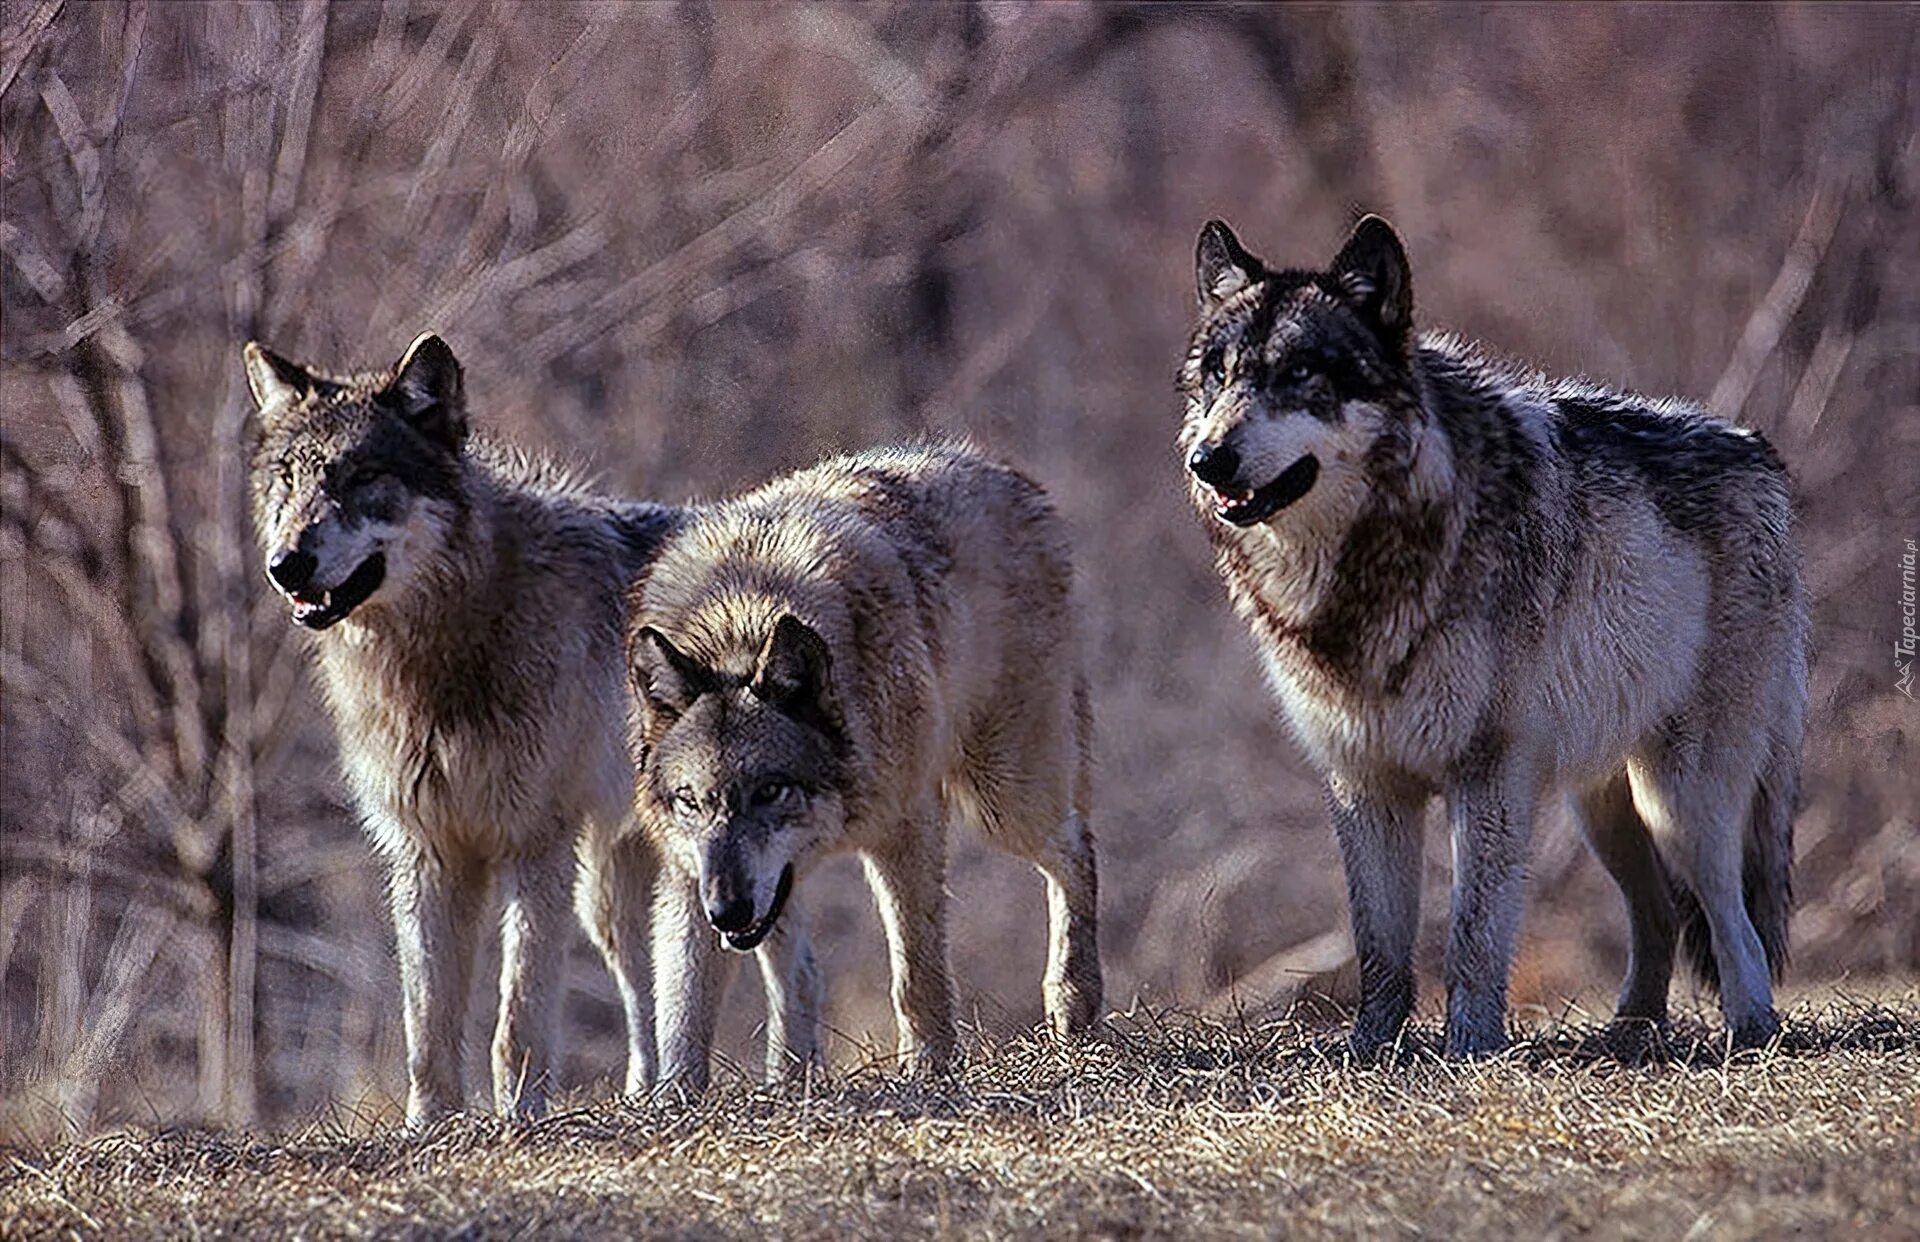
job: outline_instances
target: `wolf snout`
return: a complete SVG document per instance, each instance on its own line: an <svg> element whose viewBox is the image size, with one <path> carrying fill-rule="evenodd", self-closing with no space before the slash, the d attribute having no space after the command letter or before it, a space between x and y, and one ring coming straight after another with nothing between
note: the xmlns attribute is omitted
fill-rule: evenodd
<svg viewBox="0 0 1920 1242"><path fill-rule="evenodd" d="M1237 452L1229 445L1203 442L1194 447L1187 459L1188 468L1200 481L1216 488L1225 488L1234 483L1239 473L1241 463Z"/></svg>
<svg viewBox="0 0 1920 1242"><path fill-rule="evenodd" d="M710 923L716 930L725 933L744 931L753 924L754 917L754 904L750 896L740 893L723 893L711 884L705 897L705 910Z"/></svg>
<svg viewBox="0 0 1920 1242"><path fill-rule="evenodd" d="M270 561L267 568L269 576L278 587L289 594L294 594L309 585L318 567L317 558L310 553L296 549L280 551Z"/></svg>

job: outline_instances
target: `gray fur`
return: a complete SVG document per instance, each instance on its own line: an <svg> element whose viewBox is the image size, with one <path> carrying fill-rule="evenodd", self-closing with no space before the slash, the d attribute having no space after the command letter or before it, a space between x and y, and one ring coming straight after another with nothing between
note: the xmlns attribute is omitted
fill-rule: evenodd
<svg viewBox="0 0 1920 1242"><path fill-rule="evenodd" d="M1032 862L1047 880L1051 941L1043 985L1048 1017L1061 1033L1087 1027L1100 1006L1093 839L1086 825L1088 718L1064 533L1037 485L961 446L877 451L828 462L703 511L665 547L634 593L631 648L640 817L681 879L661 901L660 1040L663 1077L697 1087L706 1080L720 970L711 922L737 948L780 936L793 914L784 903L823 856L849 849L862 855L889 938L901 1055L925 1070L947 1066L954 1052L953 1000L945 937L945 829L956 813L994 844ZM782 994L806 989L768 976Z"/></svg>
<svg viewBox="0 0 1920 1242"><path fill-rule="evenodd" d="M320 687L337 724L342 762L371 842L388 870L405 1003L410 1123L419 1125L461 1105L460 1037L473 958L491 911L498 910L503 945L499 1013L492 1049L493 1100L500 1111L539 1112L552 1085L570 901L613 968L629 1019L629 1090L646 1085L654 1063L650 964L645 939L625 935L630 909L651 903L652 850L632 832L622 649L625 589L685 518L679 509L600 497L565 470L469 433L459 365L442 341L428 334L390 371L324 376L249 344L245 362L260 412L252 510L269 565L294 552L309 559L312 580L289 594L312 639ZM340 593L372 564L385 566L372 593L358 603Z"/></svg>
<svg viewBox="0 0 1920 1242"><path fill-rule="evenodd" d="M1593 846L1627 899L1632 945L1620 1016L1662 1022L1676 939L1719 987L1732 1038L1744 1046L1766 1041L1777 1027L1769 982L1785 962L1793 812L1804 714L1807 624L1786 470L1765 440L1686 405L1519 373L1445 337L1416 335L1405 248L1384 221L1369 216L1325 271L1271 271L1216 222L1202 232L1196 260L1200 315L1179 381L1187 403L1180 450L1234 607L1249 623L1289 723L1322 777L1346 864L1363 993L1353 1043L1366 1052L1394 1038L1412 1005L1421 807L1436 793L1447 800L1456 867L1447 956L1449 1051L1473 1055L1503 1046L1506 989L1536 811L1549 797L1572 793Z"/></svg>

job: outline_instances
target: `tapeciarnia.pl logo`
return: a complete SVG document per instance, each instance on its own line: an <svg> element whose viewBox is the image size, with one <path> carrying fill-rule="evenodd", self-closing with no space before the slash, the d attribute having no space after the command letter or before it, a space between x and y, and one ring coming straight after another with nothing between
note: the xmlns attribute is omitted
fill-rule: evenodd
<svg viewBox="0 0 1920 1242"><path fill-rule="evenodd" d="M1916 541L1908 538L1904 543L1904 552L1901 558L1901 584L1900 607L1902 622L1900 634L1894 645L1894 664L1897 678L1895 687L1910 699L1914 698L1914 668L1916 649Z"/></svg>

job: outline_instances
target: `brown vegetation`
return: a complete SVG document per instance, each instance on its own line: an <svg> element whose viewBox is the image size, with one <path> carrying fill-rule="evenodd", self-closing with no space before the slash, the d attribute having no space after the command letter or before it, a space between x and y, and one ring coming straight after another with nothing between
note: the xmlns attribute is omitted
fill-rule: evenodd
<svg viewBox="0 0 1920 1242"><path fill-rule="evenodd" d="M1438 1031L1417 1031L1396 1065L1356 1070L1294 1020L1212 1022L1143 1011L1116 1022L1107 1040L1073 1048L1030 1037L978 1048L954 1081L931 1085L860 1069L774 1092L731 1083L696 1105L589 1106L524 1127L459 1117L415 1140L375 1134L341 1114L280 1139L144 1129L61 1149L0 1154L0 1236L122 1234L210 1237L631 1236L849 1238L935 1235L1404 1237L1549 1236L1743 1238L1771 1234L1907 1237L1920 1206L1920 1007L1912 994L1890 1006L1842 1005L1792 1015L1781 1048L1728 1061L1694 1021L1652 1064L1622 1067L1593 1027L1554 1023L1497 1062L1461 1066L1437 1059Z"/></svg>
<svg viewBox="0 0 1920 1242"><path fill-rule="evenodd" d="M477 420L536 447L588 457L617 488L670 500L740 488L829 451L932 430L966 430L1045 480L1075 528L1097 672L1105 946L1115 1002L1262 1003L1342 958L1340 872L1312 784L1282 734L1178 488L1170 378L1189 313L1193 233L1216 214L1277 259L1321 258L1358 206L1388 212L1408 235L1423 316L1553 370L1705 399L1772 436L1802 485L1816 647L1807 809L1800 821L1796 977L1897 974L1920 968L1915 705L1892 689L1901 539L1919 537L1920 83L1910 7L1273 9L967 5L769 8L406 3L249 5L0 2L0 310L0 1132L219 1119L293 1125L330 1105L385 1111L399 1080L397 992L376 880L333 771L331 734L303 680L299 638L263 585L241 506L247 400L237 349L251 335L314 362L382 364L431 324L467 361ZM804 1173L812 1135L866 1135L881 1151L875 1224L941 1211L936 1183L911 1179L913 1143L950 1146L981 1228L1033 1222L981 1172L1002 1161L1059 1203L1114 1201L1167 1224L1260 1199L1341 1208L1347 1174L1393 1183L1313 1144L1414 1142L1452 1191L1392 1191L1490 1224L1505 1195L1473 1188L1506 1116L1576 1119L1568 1141L1620 1175L1690 1161L1707 1189L1745 1184L1748 1153L1780 1153L1772 1195L1830 1168L1886 1169L1868 1140L1812 1155L1862 1091L1911 1121L1911 1064L1844 1049L1774 1062L1727 1104L1707 1074L1675 1072L1612 1119L1607 1070L1549 1057L1546 1071L1421 1069L1406 1078L1301 1075L1210 1155L1212 1095L1181 1111L1159 1083L1082 1132L1072 1072L1038 1051L986 1055L961 1132L896 1086L807 1108L680 1114L659 1137L614 1113L567 1119L496 1149L483 1126L441 1140L538 1186L583 1142L617 1163L638 1134L694 1161L684 1186L714 1194L726 1152ZM325 1159L239 1141L175 1136L137 1159L109 1146L60 1156L50 1184L102 1219L135 1209L115 1167L217 1171L266 1160L286 1181L245 1211L288 1212L337 1168L358 1187L429 1186L440 1147L353 1146ZM956 955L965 1005L996 1039L1035 1022L1041 939L1037 879L959 843ZM1610 987L1623 951L1618 901L1566 831L1543 832L1518 1001L1545 1005ZM886 1023L879 933L850 867L814 885L843 1059ZM1036 1139L1070 1148L1085 1132L1147 1159L1165 1144L1209 1168L1183 1190L1117 1179L1088 1191ZM570 1082L589 1089L615 1071L617 1009L599 962L582 947L572 971ZM1670 1150L1689 1123L1666 1106L1724 1110L1726 1146ZM1041 1065L1061 1112L993 1101ZM1567 1174L1570 1199L1598 1212L1601 1173ZM1323 1091L1346 1129L1297 1127ZM452 1179L437 1222L477 1209ZM7 1202L23 1204L42 1174L15 1172ZM651 1190L608 1188L642 1220Z"/></svg>

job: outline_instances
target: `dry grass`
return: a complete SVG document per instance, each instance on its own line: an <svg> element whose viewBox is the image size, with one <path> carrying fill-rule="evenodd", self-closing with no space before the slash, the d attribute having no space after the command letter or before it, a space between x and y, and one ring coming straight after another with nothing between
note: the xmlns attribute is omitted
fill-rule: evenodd
<svg viewBox="0 0 1920 1242"><path fill-rule="evenodd" d="M283 1138L184 1130L121 1133L76 1146L10 1152L0 1173L0 1235L341 1236L493 1235L880 1236L915 1234L1111 1236L1147 1234L1748 1236L1802 1232L1892 1237L1920 1218L1920 992L1884 1004L1844 1001L1795 1010L1776 1049L1727 1059L1704 1021L1685 1019L1661 1049L1625 1059L1585 1017L1546 1023L1495 1062L1460 1066L1436 1057L1437 1032L1418 1028L1393 1063L1367 1069L1346 1063L1326 1026L1288 1017L1223 1021L1143 1012L1116 1018L1104 1039L1071 1048L1037 1037L976 1050L950 1083L914 1083L873 1068L775 1091L728 1084L701 1103L585 1106L528 1126L460 1117L414 1139L338 1117Z"/></svg>

